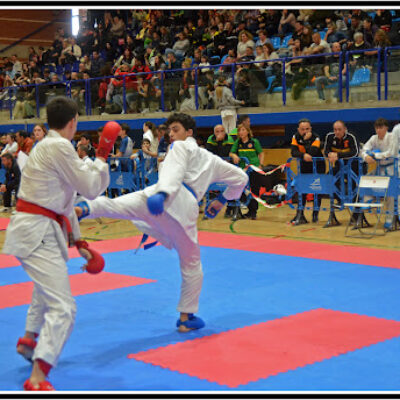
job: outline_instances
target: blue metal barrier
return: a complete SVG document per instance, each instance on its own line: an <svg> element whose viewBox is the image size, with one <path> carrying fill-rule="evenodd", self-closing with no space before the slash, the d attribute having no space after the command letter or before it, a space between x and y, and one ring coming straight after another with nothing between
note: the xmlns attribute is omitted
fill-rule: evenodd
<svg viewBox="0 0 400 400"><path fill-rule="evenodd" d="M107 163L109 164L110 178L110 183L108 187L108 196L111 198L115 190L120 196L122 189L130 191L135 191L138 189L138 185L137 185L133 167L133 161L128 157L123 157L119 158L108 158Z"/></svg>

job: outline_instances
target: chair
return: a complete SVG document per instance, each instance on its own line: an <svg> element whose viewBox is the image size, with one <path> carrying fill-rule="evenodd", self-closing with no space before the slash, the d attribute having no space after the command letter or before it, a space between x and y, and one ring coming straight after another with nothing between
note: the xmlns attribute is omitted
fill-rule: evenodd
<svg viewBox="0 0 400 400"><path fill-rule="evenodd" d="M369 68L360 68L356 70L355 71L350 81L349 85L352 86L360 86L364 83L366 83L370 82L370 72Z"/></svg>
<svg viewBox="0 0 400 400"><path fill-rule="evenodd" d="M350 214L350 218L345 231L345 236L348 237L371 238L372 236L383 235L387 232L383 229L383 233L377 233L376 231L382 215L385 211L386 198L390 181L390 176L381 176L365 175L360 177L356 199L354 203L344 203L344 207L348 209ZM351 224L354 213L362 213L365 211L374 211L377 213L377 221L372 232L364 232L362 225L355 221L355 227L362 236L350 235L349 236L348 231ZM366 200L365 196L371 197L372 195L375 202Z"/></svg>
<svg viewBox="0 0 400 400"><path fill-rule="evenodd" d="M276 78L276 76L274 75L270 75L272 76L268 76L267 79L267 89L265 90L269 91L271 87L273 82Z"/></svg>
<svg viewBox="0 0 400 400"><path fill-rule="evenodd" d="M274 36L270 38L272 44L274 49L277 49L281 47L280 42L281 44L281 38L279 37Z"/></svg>
<svg viewBox="0 0 400 400"><path fill-rule="evenodd" d="M281 46L282 48L286 48L288 47L288 43L291 38L292 38L292 34L289 34L285 36L282 41Z"/></svg>

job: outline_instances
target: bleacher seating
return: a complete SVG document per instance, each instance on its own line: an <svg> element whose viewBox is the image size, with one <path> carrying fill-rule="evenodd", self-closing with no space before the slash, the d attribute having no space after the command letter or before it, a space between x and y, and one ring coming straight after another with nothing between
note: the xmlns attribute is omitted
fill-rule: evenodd
<svg viewBox="0 0 400 400"><path fill-rule="evenodd" d="M280 48L281 44L281 38L276 36L274 36L270 38L271 41L274 48L275 49L276 49Z"/></svg>
<svg viewBox="0 0 400 400"><path fill-rule="evenodd" d="M370 69L365 67L363 68L356 69L353 75L349 84L351 86L361 86L362 84L370 82L371 78Z"/></svg>

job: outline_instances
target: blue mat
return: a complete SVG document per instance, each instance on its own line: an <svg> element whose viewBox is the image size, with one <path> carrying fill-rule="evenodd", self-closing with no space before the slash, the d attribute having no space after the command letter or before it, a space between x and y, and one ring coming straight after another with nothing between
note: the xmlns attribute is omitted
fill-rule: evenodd
<svg viewBox="0 0 400 400"><path fill-rule="evenodd" d="M175 322L178 316L176 309L180 285L180 274L177 254L160 246L134 255L133 250L106 254L106 271L152 279L157 282L76 297L78 310L75 328L61 356L59 364L51 373L50 380L57 390L120 391L209 391L232 390L225 386L127 358L128 354L163 346L287 316L317 308L323 308L378 317L400 321L400 270L293 257L207 247L202 248L204 280L198 315L206 321L206 327L199 331L181 334L176 331ZM400 338L394 338L362 349L238 387L239 391L302 390L344 390L367 391L400 389L399 369ZM25 318L28 305L0 310L1 331L0 336L0 391L19 391L29 374L32 366L15 352L16 339L24 333ZM28 281L27 275L20 267L0 269L0 285L6 285ZM69 262L70 274L78 273L83 259L73 259Z"/></svg>

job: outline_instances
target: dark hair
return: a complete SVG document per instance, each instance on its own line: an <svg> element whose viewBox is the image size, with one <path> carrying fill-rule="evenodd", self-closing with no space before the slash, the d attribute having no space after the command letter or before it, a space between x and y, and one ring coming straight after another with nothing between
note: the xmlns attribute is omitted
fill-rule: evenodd
<svg viewBox="0 0 400 400"><path fill-rule="evenodd" d="M181 124L184 128L186 130L192 129L193 131L193 137L195 137L196 131L196 123L194 119L189 115L184 113L172 113L168 118L165 123L168 128L172 123L176 122Z"/></svg>
<svg viewBox="0 0 400 400"><path fill-rule="evenodd" d="M388 121L384 118L378 118L374 123L374 127L380 127L384 126L389 127L389 125Z"/></svg>
<svg viewBox="0 0 400 400"><path fill-rule="evenodd" d="M311 126L311 121L307 118L303 118L298 121L298 126L302 123L309 123Z"/></svg>
<svg viewBox="0 0 400 400"><path fill-rule="evenodd" d="M50 129L62 129L73 119L77 116L78 112L78 107L75 101L70 98L63 96L57 96L48 102L46 109L47 115L48 125Z"/></svg>
<svg viewBox="0 0 400 400"><path fill-rule="evenodd" d="M86 133L82 133L80 137L82 138L82 137L89 141L91 141L91 136L90 134L85 132Z"/></svg>
<svg viewBox="0 0 400 400"><path fill-rule="evenodd" d="M19 133L20 137L24 137L25 138L30 137L30 135L27 131L23 130L20 130L16 132Z"/></svg>
<svg viewBox="0 0 400 400"><path fill-rule="evenodd" d="M9 153L6 153L4 154L0 157L5 158L6 158L12 161L14 160L14 159L13 155Z"/></svg>
<svg viewBox="0 0 400 400"><path fill-rule="evenodd" d="M122 123L121 126L121 130L125 130L123 131L128 132L130 130L130 126L126 123Z"/></svg>
<svg viewBox="0 0 400 400"><path fill-rule="evenodd" d="M240 115L238 118L238 122L237 120L238 125L242 123L243 123L243 121L250 118L249 115L245 114L244 115Z"/></svg>
<svg viewBox="0 0 400 400"><path fill-rule="evenodd" d="M155 131L156 127L156 126L153 122L149 121L146 121L144 124L153 132Z"/></svg>

